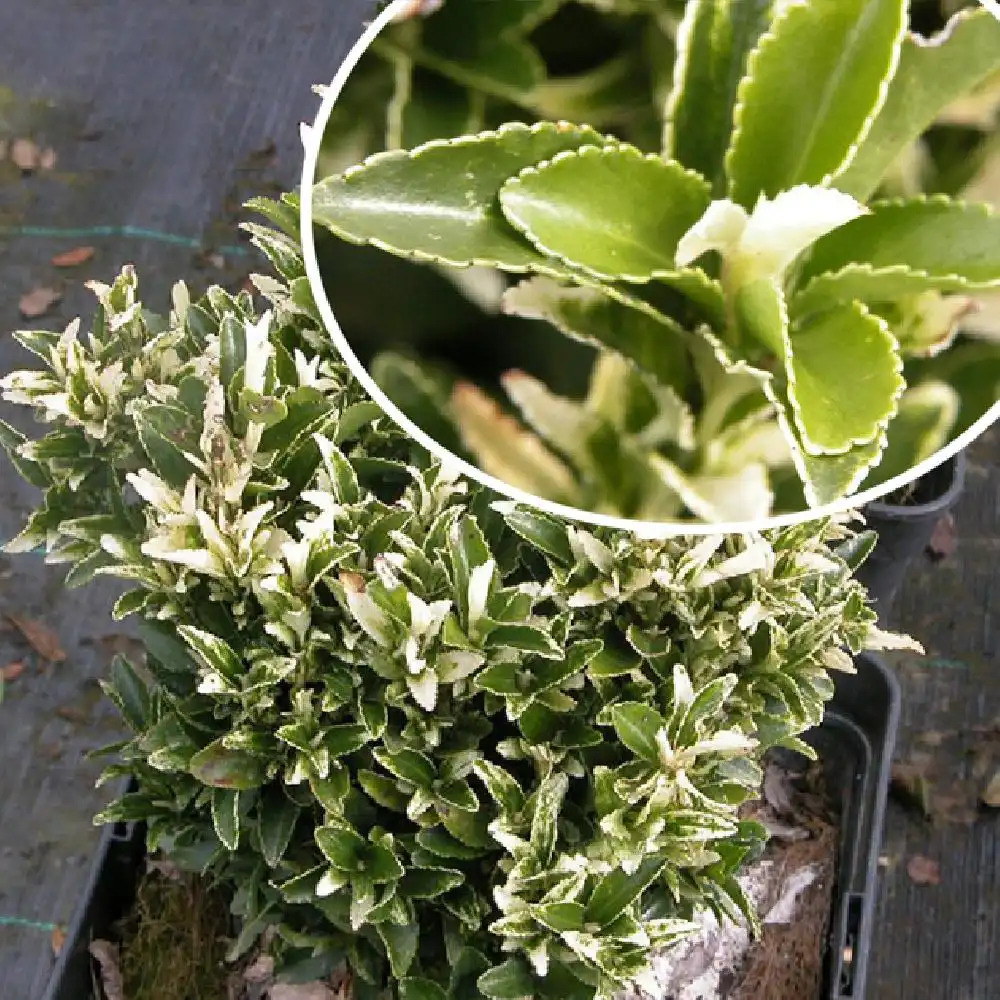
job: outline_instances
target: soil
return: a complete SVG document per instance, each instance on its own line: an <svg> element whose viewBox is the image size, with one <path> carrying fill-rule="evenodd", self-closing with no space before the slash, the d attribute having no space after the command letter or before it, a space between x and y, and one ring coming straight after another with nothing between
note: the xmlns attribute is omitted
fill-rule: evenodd
<svg viewBox="0 0 1000 1000"><path fill-rule="evenodd" d="M839 821L826 790L820 765L796 773L772 760L767 767L762 799L747 806L744 814L765 824L772 837L762 857L746 867L738 879L760 912L764 930L760 939L754 942L744 927L707 918L702 932L653 961L661 989L655 1000L820 1000L822 988L839 849Z"/></svg>

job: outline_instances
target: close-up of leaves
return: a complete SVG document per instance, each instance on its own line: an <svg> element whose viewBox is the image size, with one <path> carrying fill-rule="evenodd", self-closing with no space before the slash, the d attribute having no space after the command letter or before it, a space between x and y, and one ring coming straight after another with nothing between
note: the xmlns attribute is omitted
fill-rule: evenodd
<svg viewBox="0 0 1000 1000"><path fill-rule="evenodd" d="M997 400L1000 374L996 291L1000 283L1000 231L997 140L1000 21L977 3L956 11L902 0L802 0L798 2L580 3L500 1L419 8L381 34L333 108L311 197L315 224L357 251L412 260L411 270L462 289L472 315L456 319L430 295L409 302L421 325L448 327L452 353L441 359L415 339L369 352L370 369L393 403L443 445L513 487L579 509L646 521L746 522L820 506L899 477L982 420ZM454 363L505 341L497 317L520 320L521 352L491 373ZM366 323L321 253L328 298L349 338Z"/></svg>

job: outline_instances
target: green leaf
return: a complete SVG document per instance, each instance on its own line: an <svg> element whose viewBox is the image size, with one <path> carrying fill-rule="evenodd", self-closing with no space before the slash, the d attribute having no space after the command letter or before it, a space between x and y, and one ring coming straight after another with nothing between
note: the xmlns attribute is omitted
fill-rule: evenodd
<svg viewBox="0 0 1000 1000"><path fill-rule="evenodd" d="M565 524L547 515L525 507L509 505L503 508L503 517L509 527L518 535L543 553L564 564L572 564L573 557Z"/></svg>
<svg viewBox="0 0 1000 1000"><path fill-rule="evenodd" d="M290 843L300 812L299 806L292 802L280 786L272 786L264 792L259 807L259 835L262 853L267 864L273 868L281 862Z"/></svg>
<svg viewBox="0 0 1000 1000"><path fill-rule="evenodd" d="M872 441L896 412L898 399L905 386L897 342L885 322L855 301L809 317L792 328L789 339L790 356L786 360L789 397L804 447L811 454L843 454L852 448Z"/></svg>
<svg viewBox="0 0 1000 1000"><path fill-rule="evenodd" d="M558 836L558 816L568 789L568 776L561 772L553 772L542 780L534 796L534 813L532 819L530 839L533 854L540 866L546 866L551 863Z"/></svg>
<svg viewBox="0 0 1000 1000"><path fill-rule="evenodd" d="M612 711L613 724L617 734L622 743L637 756L651 764L658 765L660 758L655 736L661 730L665 728L666 722L659 713L640 703L621 703L613 706Z"/></svg>
<svg viewBox="0 0 1000 1000"><path fill-rule="evenodd" d="M188 412L177 407L160 404L145 405L135 413L134 419L140 442L156 472L165 482L176 488L182 488L197 470L184 455L185 452L200 455L199 432Z"/></svg>
<svg viewBox="0 0 1000 1000"><path fill-rule="evenodd" d="M215 671L231 682L236 684L244 673L242 661L228 644L218 637L189 625L180 625L177 631L208 669Z"/></svg>
<svg viewBox="0 0 1000 1000"><path fill-rule="evenodd" d="M484 641L484 648L491 649L501 648L536 654L543 657L554 659L562 658L563 653L562 648L543 630L530 625L510 624L501 624L491 629Z"/></svg>
<svg viewBox="0 0 1000 1000"><path fill-rule="evenodd" d="M739 87L732 140L726 159L731 198L751 210L761 193L771 197L802 184L819 184L845 167L884 100L888 81L896 63L906 23L906 0L815 0L785 5L749 59L747 73Z"/></svg>
<svg viewBox="0 0 1000 1000"><path fill-rule="evenodd" d="M354 752L368 743L370 738L368 729L365 725L357 724L344 724L328 727L323 734L322 743L332 758L337 758Z"/></svg>
<svg viewBox="0 0 1000 1000"><path fill-rule="evenodd" d="M410 977L402 979L399 983L399 1000L448 1000L448 995L442 987L433 981L421 978Z"/></svg>
<svg viewBox="0 0 1000 1000"><path fill-rule="evenodd" d="M399 881L397 892L412 899L431 899L441 895L465 883L465 877L461 872L447 869L414 867L410 867Z"/></svg>
<svg viewBox="0 0 1000 1000"><path fill-rule="evenodd" d="M659 274L676 272L675 255L680 238L701 218L710 201L709 187L702 177L676 164L629 147L616 145L602 148L591 146L557 156L548 163L526 168L502 187L500 201L505 217L545 255L556 257L569 266L582 268L599 278L645 282Z"/></svg>
<svg viewBox="0 0 1000 1000"><path fill-rule="evenodd" d="M222 788L214 788L211 797L211 811L213 826L220 840L228 851L235 852L239 844L240 825L239 802L239 791Z"/></svg>
<svg viewBox="0 0 1000 1000"><path fill-rule="evenodd" d="M358 782L366 794L376 803L388 809L398 812L405 812L409 797L400 791L394 780L366 769L362 769L357 772Z"/></svg>
<svg viewBox="0 0 1000 1000"><path fill-rule="evenodd" d="M236 374L246 364L246 331L245 324L231 312L223 316L219 326L220 352L220 380L227 393Z"/></svg>
<svg viewBox="0 0 1000 1000"><path fill-rule="evenodd" d="M376 929L386 949L393 976L398 979L405 976L412 965L416 955L419 942L419 928L417 924L398 925L386 922L376 924Z"/></svg>
<svg viewBox="0 0 1000 1000"><path fill-rule="evenodd" d="M479 807L479 801L472 789L466 781L459 779L453 779L442 782L434 787L437 797L454 808L462 811L472 813L477 811Z"/></svg>
<svg viewBox="0 0 1000 1000"><path fill-rule="evenodd" d="M439 827L433 827L419 830L416 836L416 841L419 846L438 857L465 860L480 857L483 853L481 849L469 846L461 842Z"/></svg>
<svg viewBox="0 0 1000 1000"><path fill-rule="evenodd" d="M17 472L29 483L39 489L45 489L51 486L51 477L48 471L40 463L23 458L20 453L20 447L27 442L27 438L21 433L4 421L0 420L0 443Z"/></svg>
<svg viewBox="0 0 1000 1000"><path fill-rule="evenodd" d="M241 752L227 749L221 740L216 740L195 754L190 760L189 767L191 775L204 784L213 787L237 790L249 790L259 787L263 780L265 771L264 763L257 757Z"/></svg>
<svg viewBox="0 0 1000 1000"><path fill-rule="evenodd" d="M540 270L555 274L562 271L521 238L502 218L496 198L504 182L525 167L544 161L563 151L601 142L601 137L590 128L541 123L532 127L512 123L494 132L426 144L410 152L394 151L377 155L345 175L321 180L313 189L314 221L349 242L374 244L397 255L459 266L482 264L512 271Z"/></svg>
<svg viewBox="0 0 1000 1000"><path fill-rule="evenodd" d="M394 754L381 746L372 751L377 762L397 777L422 788L431 787L437 776L437 771L431 759L423 753L407 748L402 748Z"/></svg>
<svg viewBox="0 0 1000 1000"><path fill-rule="evenodd" d="M957 419L961 401L956 391L946 383L927 381L907 390L900 399L898 411L889 427L887 445L879 463L872 471L863 484L866 490L907 472L919 463L931 457L946 444Z"/></svg>
<svg viewBox="0 0 1000 1000"><path fill-rule="evenodd" d="M446 379L440 378L426 366L410 358L393 353L379 354L371 363L371 372L377 384L400 410L421 429L442 446L452 452L461 452L461 440L451 419L448 408L449 390Z"/></svg>
<svg viewBox="0 0 1000 1000"><path fill-rule="evenodd" d="M101 681L102 688L118 708L126 724L136 733L143 733L149 724L150 706L150 699L147 687L129 663L122 656L114 656L107 681Z"/></svg>
<svg viewBox="0 0 1000 1000"><path fill-rule="evenodd" d="M960 405L958 420L952 431L953 438L965 431L986 414L1000 399L1000 344L986 341L972 340L958 344L938 357L914 364L913 381L937 380L947 383L958 393Z"/></svg>
<svg viewBox="0 0 1000 1000"><path fill-rule="evenodd" d="M329 825L316 827L314 834L315 842L333 867L340 871L353 873L359 870L359 864L368 845L364 839L354 830L342 825Z"/></svg>
<svg viewBox="0 0 1000 1000"><path fill-rule="evenodd" d="M677 58L675 64L673 90L665 113L664 152L686 166L697 171L712 182L717 194L722 194L720 183L724 182L724 156L729 144L738 86L746 68L747 58L770 21L774 0L692 0L687 5L677 35Z"/></svg>
<svg viewBox="0 0 1000 1000"><path fill-rule="evenodd" d="M660 383L683 392L691 378L691 365L688 353L689 334L671 319L651 308L643 309L641 303L631 306L598 289L567 285L542 275L524 281L507 291L503 300L504 312L530 319L545 320L573 339L616 352L656 378Z"/></svg>
<svg viewBox="0 0 1000 1000"><path fill-rule="evenodd" d="M526 963L520 958L512 958L486 972L478 980L478 986L481 992L491 1000L533 1000L536 996L536 986L530 970Z"/></svg>
<svg viewBox="0 0 1000 1000"><path fill-rule="evenodd" d="M450 1000L481 1000L482 995L476 985L476 981L490 965L482 952L470 947L464 947L451 965L451 972L449 986Z"/></svg>
<svg viewBox="0 0 1000 1000"><path fill-rule="evenodd" d="M483 782L488 792L503 812L510 813L518 813L523 809L525 802L524 793L519 783L505 768L484 759L475 761L474 768L477 775Z"/></svg>
<svg viewBox="0 0 1000 1000"><path fill-rule="evenodd" d="M853 299L881 303L931 289L950 291L1000 286L1000 217L987 206L955 202L940 195L932 198L876 203L870 212L815 242L800 277L803 288L792 304L797 313L831 302Z"/></svg>
<svg viewBox="0 0 1000 1000"><path fill-rule="evenodd" d="M149 654L169 672L181 674L193 674L196 668L187 646L178 638L176 630L162 623L145 620L139 623L138 633Z"/></svg>
<svg viewBox="0 0 1000 1000"><path fill-rule="evenodd" d="M585 909L582 904L574 902L559 902L536 905L531 908L531 914L537 921L556 933L571 931L582 931L585 919Z"/></svg>
<svg viewBox="0 0 1000 1000"><path fill-rule="evenodd" d="M837 178L836 187L862 200L868 200L892 165L906 148L929 128L947 106L987 80L1000 69L1000 23L992 13L982 9L964 9L955 14L942 32L928 40L911 33L904 39L897 69L892 79L885 102L860 149L846 170Z"/></svg>
<svg viewBox="0 0 1000 1000"><path fill-rule="evenodd" d="M113 620L120 621L142 610L149 602L151 598L150 592L142 587L125 592L116 602L112 612Z"/></svg>
<svg viewBox="0 0 1000 1000"><path fill-rule="evenodd" d="M663 858L652 857L644 859L633 873L628 874L619 868L600 879L586 906L585 919L604 927L619 917L660 874L666 862Z"/></svg>
<svg viewBox="0 0 1000 1000"><path fill-rule="evenodd" d="M807 500L811 506L826 505L849 495L857 490L872 467L876 465L885 448L886 440L884 432L873 441L853 448L841 455L812 455L802 451L797 454L797 460L806 490Z"/></svg>
<svg viewBox="0 0 1000 1000"><path fill-rule="evenodd" d="M469 588L474 570L490 561L491 552L480 527L473 517L463 516L455 521L449 530L447 538L447 547L451 563L456 602L461 614L462 623L468 628L469 622Z"/></svg>

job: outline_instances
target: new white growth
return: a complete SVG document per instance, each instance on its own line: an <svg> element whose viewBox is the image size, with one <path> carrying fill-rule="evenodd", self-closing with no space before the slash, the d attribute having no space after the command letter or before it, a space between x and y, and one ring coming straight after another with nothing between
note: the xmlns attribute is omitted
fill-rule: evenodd
<svg viewBox="0 0 1000 1000"><path fill-rule="evenodd" d="M867 213L868 209L849 195L832 188L801 185L780 193L773 199L762 195L751 213L729 199L713 201L702 217L679 242L676 257L677 265L684 268L709 251L716 250L723 256L730 274L738 277L739 283L780 277L796 257L821 237Z"/></svg>

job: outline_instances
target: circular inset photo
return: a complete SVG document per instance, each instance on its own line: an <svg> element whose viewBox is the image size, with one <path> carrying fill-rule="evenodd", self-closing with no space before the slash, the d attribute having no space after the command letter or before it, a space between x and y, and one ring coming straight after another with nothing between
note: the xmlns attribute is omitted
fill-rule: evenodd
<svg viewBox="0 0 1000 1000"><path fill-rule="evenodd" d="M592 3L562 0L400 0L383 8L329 88L308 139L302 190L302 236L313 295L338 349L375 400L421 444L501 494L583 521L659 532L740 531L807 520L883 498L896 507L935 504L953 488L960 451L998 416L1000 393L1000 22L974 2L945 20L937 3Z"/></svg>

